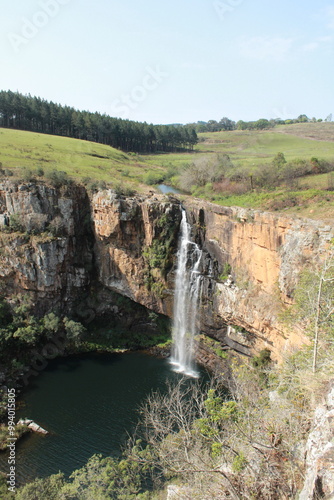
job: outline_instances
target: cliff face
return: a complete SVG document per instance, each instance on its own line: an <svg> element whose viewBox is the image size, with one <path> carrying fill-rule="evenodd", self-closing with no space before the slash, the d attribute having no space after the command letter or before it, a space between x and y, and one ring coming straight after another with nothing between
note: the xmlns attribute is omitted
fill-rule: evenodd
<svg viewBox="0 0 334 500"><path fill-rule="evenodd" d="M85 189L77 186L70 186L58 189L39 184L32 183L17 185L13 183L1 183L0 188L0 206L2 229L0 233L0 275L5 285L6 294L29 294L36 306L37 312L41 313L51 309L59 309L69 313L83 290L88 289L91 278L90 273L93 261L93 236L90 226L90 203ZM5 222L18 231L7 232Z"/></svg>
<svg viewBox="0 0 334 500"><path fill-rule="evenodd" d="M283 216L235 207L227 208L204 202L190 201L186 205L188 216L196 230L196 238L202 247L205 255L203 293L204 314L202 320L207 330L211 330L215 336L244 353L253 353L266 347L272 351L273 358L280 359L285 350L298 346L306 340L298 328L286 327L279 317L286 305L291 303L300 272L307 267L311 267L321 257L333 235L333 229L316 221L292 219ZM221 322L234 326L225 333L219 327ZM243 329L249 333L243 334Z"/></svg>
<svg viewBox="0 0 334 500"><path fill-rule="evenodd" d="M108 290L121 294L158 313L172 317L175 268L181 209L179 200L163 196L123 198L110 191L99 192L90 199L83 187L69 186L58 189L39 184L29 183L16 186L12 184L0 184L0 217L4 224L6 212L18 232L7 232L5 226L1 232L0 275L5 283L5 294L29 292L41 312L58 309L67 312L85 311L93 305L89 297L93 285L95 297L103 296L103 303L95 304L93 314L113 309L112 300L108 298ZM285 350L295 347L306 341L298 327L286 328L280 319L280 312L291 302L300 271L320 258L333 234L332 228L314 221L289 219L283 216L238 208L226 208L200 201L189 200L184 205L193 228L193 237L203 250L202 283L201 332L246 355L251 355L266 347L272 351L273 358L280 359Z"/></svg>
<svg viewBox="0 0 334 500"><path fill-rule="evenodd" d="M95 238L95 255L99 281L106 287L139 303L156 312L172 316L173 300L173 278L175 255L177 249L178 231L181 213L179 204L171 202L163 196L151 198L121 198L108 191L94 195L92 200L93 222Z"/></svg>
<svg viewBox="0 0 334 500"><path fill-rule="evenodd" d="M334 385L332 380L329 391L323 403L316 408L313 425L307 441L305 450L306 460L306 470L304 486L298 500L312 500L315 498L334 498L334 428L333 424L334 414Z"/></svg>

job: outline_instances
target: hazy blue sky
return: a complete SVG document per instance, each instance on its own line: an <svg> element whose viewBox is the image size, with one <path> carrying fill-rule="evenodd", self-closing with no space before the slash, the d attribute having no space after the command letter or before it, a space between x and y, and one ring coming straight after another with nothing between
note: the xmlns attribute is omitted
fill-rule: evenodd
<svg viewBox="0 0 334 500"><path fill-rule="evenodd" d="M165 1L145 0L15 0L3 6L0 23L1 35L0 61L1 67L1 89L18 91L76 107L136 120L157 123L184 123L200 120L219 119L226 116L232 119L285 118L306 114L310 117L324 118L334 110L334 2L321 0L171 0Z"/></svg>

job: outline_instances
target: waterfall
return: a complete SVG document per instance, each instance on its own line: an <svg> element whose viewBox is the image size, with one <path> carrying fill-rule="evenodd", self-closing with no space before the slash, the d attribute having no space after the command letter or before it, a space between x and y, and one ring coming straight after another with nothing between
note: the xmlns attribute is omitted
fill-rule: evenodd
<svg viewBox="0 0 334 500"><path fill-rule="evenodd" d="M178 254L177 259L177 265L174 298L173 346L171 362L175 367L175 371L181 372L194 377L198 376L195 366L194 357L194 338L197 332L196 329L197 325L201 283L201 277L199 269L202 253L197 244L191 241L191 229L186 219L186 212L182 209L182 218L180 228L180 237Z"/></svg>

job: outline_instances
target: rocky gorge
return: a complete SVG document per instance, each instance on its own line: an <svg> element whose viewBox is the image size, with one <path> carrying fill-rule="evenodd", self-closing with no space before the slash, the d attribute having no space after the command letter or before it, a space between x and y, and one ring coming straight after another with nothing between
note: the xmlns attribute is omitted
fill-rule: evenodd
<svg viewBox="0 0 334 500"><path fill-rule="evenodd" d="M0 207L2 214L7 214L15 231L1 233L0 274L5 295L25 293L31 295L39 312L59 308L66 313L79 315L90 309L93 314L100 314L103 308L108 309L108 300L94 305L90 291L94 283L95 294L103 293L107 296L109 290L127 297L153 311L171 317L173 308L173 285L179 226L181 217L181 203L177 198L160 195L127 198L106 190L89 197L82 186L68 186L58 189L42 184L2 185L0 187ZM182 202L193 229L193 237L203 250L201 332L237 349L239 344L251 355L266 347L272 351L273 359L280 359L282 352L299 346L306 340L298 325L286 327L280 319L280 311L291 304L300 272L320 260L333 236L333 228L317 221L298 219L236 207L226 208L203 201L187 199Z"/></svg>
<svg viewBox="0 0 334 500"><path fill-rule="evenodd" d="M56 310L88 324L95 317L106 315L117 317L122 314L115 298L115 294L125 297L157 314L172 318L175 266L182 206L193 229L193 239L203 251L201 309L198 326L199 334L198 358L200 362L214 368L216 361L215 351L220 348L251 357L266 349L270 350L272 360L277 362L309 341L297 322L288 325L282 319L282 313L291 306L301 272L321 261L334 234L333 228L320 222L235 207L223 207L201 200L159 195L125 197L107 189L90 195L83 186L73 185L54 187L42 183L18 183L6 181L0 184L0 274L3 295L10 302L13 296L30 296L37 316ZM328 473L323 479L329 483L332 479ZM326 492L331 489L325 485Z"/></svg>

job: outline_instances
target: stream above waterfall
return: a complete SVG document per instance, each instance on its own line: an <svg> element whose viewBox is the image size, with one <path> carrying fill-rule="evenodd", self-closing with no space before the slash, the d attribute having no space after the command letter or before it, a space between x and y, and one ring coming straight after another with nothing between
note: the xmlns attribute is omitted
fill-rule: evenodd
<svg viewBox="0 0 334 500"><path fill-rule="evenodd" d="M167 360L154 357L141 352L131 352L120 354L92 354L67 358L59 358L50 362L48 366L32 383L18 402L17 418L28 417L50 432L48 436L32 433L28 434L17 443L16 450L17 478L19 484L38 477L43 477L61 471L68 475L85 464L93 454L100 453L104 456L119 456L122 445L133 430L139 418L138 407L152 391L166 391L166 383L179 380L181 375L173 372ZM6 473L8 468L7 455L3 452L0 456L0 470ZM206 371L200 373L206 377Z"/></svg>

